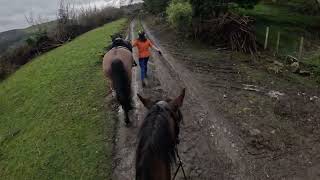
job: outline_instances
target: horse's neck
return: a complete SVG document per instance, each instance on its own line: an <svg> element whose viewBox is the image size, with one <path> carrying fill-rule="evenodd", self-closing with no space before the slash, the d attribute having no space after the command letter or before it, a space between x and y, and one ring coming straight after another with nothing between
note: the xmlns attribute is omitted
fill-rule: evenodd
<svg viewBox="0 0 320 180"><path fill-rule="evenodd" d="M171 178L171 172L170 165L161 160L153 160L151 171L150 173L152 177L152 180L170 180Z"/></svg>

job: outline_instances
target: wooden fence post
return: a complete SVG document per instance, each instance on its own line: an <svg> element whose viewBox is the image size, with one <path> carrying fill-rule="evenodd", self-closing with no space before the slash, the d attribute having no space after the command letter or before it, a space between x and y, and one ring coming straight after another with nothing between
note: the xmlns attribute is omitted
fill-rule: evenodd
<svg viewBox="0 0 320 180"><path fill-rule="evenodd" d="M277 38L276 51L277 55L279 51L280 39L281 34L280 31L277 33Z"/></svg>
<svg viewBox="0 0 320 180"><path fill-rule="evenodd" d="M266 34L265 38L264 49L267 49L268 43L269 31L269 27L267 27L266 30Z"/></svg>
<svg viewBox="0 0 320 180"><path fill-rule="evenodd" d="M304 38L302 35L300 42L299 53L299 57L298 55L299 59L300 60L301 60L303 51Z"/></svg>

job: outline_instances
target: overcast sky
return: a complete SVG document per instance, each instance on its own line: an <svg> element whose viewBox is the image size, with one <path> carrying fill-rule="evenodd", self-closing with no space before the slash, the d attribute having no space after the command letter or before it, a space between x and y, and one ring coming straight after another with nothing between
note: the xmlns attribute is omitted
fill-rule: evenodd
<svg viewBox="0 0 320 180"><path fill-rule="evenodd" d="M13 29L24 28L29 26L26 21L25 16L29 16L31 12L35 16L40 16L46 19L50 20L54 20L56 17L56 13L58 8L59 0L0 0L0 32L1 32ZM99 7L110 5L119 1L120 0L68 0L73 2L77 6L82 6L95 5Z"/></svg>

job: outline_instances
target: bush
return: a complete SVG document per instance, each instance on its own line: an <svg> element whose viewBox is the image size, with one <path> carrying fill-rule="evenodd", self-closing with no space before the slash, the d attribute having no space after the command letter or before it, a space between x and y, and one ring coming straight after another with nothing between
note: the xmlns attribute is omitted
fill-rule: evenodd
<svg viewBox="0 0 320 180"><path fill-rule="evenodd" d="M171 2L166 11L168 17L167 17L170 24L175 28L180 31L184 31L190 29L190 28L192 21L192 7L190 3L188 2L184 2L175 0Z"/></svg>
<svg viewBox="0 0 320 180"><path fill-rule="evenodd" d="M312 0L314 1L307 1L302 3L298 5L297 5L295 9L296 9L302 13L304 13L310 15L319 15L320 13L320 2L318 1Z"/></svg>
<svg viewBox="0 0 320 180"><path fill-rule="evenodd" d="M144 4L147 10L152 13L154 14L158 14L165 11L166 8L170 0L144 0Z"/></svg>
<svg viewBox="0 0 320 180"><path fill-rule="evenodd" d="M234 2L238 4L239 6L243 8L250 9L255 8L253 7L261 1L259 0L235 0Z"/></svg>
<svg viewBox="0 0 320 180"><path fill-rule="evenodd" d="M60 1L60 6L58 11L57 24L55 33L53 34L53 38L58 42L62 43L68 41L81 34L95 28L122 17L123 11L119 9L115 8L107 7L100 9L96 8L98 7L81 8L80 11L75 9L72 5L63 0Z"/></svg>
<svg viewBox="0 0 320 180"><path fill-rule="evenodd" d="M25 44L16 48L7 50L7 52L3 54L0 58L0 80L3 79L13 72L19 67L24 64L28 62L29 59L33 57L34 51L32 47L27 44Z"/></svg>
<svg viewBox="0 0 320 180"><path fill-rule="evenodd" d="M228 12L229 6L235 4L239 5L240 7L247 8L252 8L261 0L230 0L226 1L216 0L189 0L192 5L193 10L195 19L196 18L205 19L210 19L215 16L216 17L217 17Z"/></svg>

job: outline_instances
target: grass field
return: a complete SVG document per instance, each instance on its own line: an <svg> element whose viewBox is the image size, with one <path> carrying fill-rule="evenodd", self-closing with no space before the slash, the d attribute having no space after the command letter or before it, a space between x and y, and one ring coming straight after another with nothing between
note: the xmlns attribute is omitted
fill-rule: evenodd
<svg viewBox="0 0 320 180"><path fill-rule="evenodd" d="M256 27L257 39L260 44L264 43L266 28L268 25L270 28L270 38L269 40L271 49L275 49L276 44L277 34L279 31L281 34L280 53L287 54L296 55L298 49L301 36L303 36L308 40L314 40L319 38L319 34L315 29L320 27L320 16L310 16L299 13L294 11L291 7L287 6L274 5L268 4L258 4L255 8L251 10L246 10L242 9L239 11L243 14L251 16L256 19Z"/></svg>
<svg viewBox="0 0 320 180"><path fill-rule="evenodd" d="M73 41L63 46L41 56L24 66L0 85L0 179L109 179L111 171L111 154L112 146L111 142L113 131L113 112L105 107L105 98L108 92L108 82L104 79L101 68L101 60L99 55L109 39L109 35L118 31L126 25L126 20L122 19L109 24L80 36Z"/></svg>

